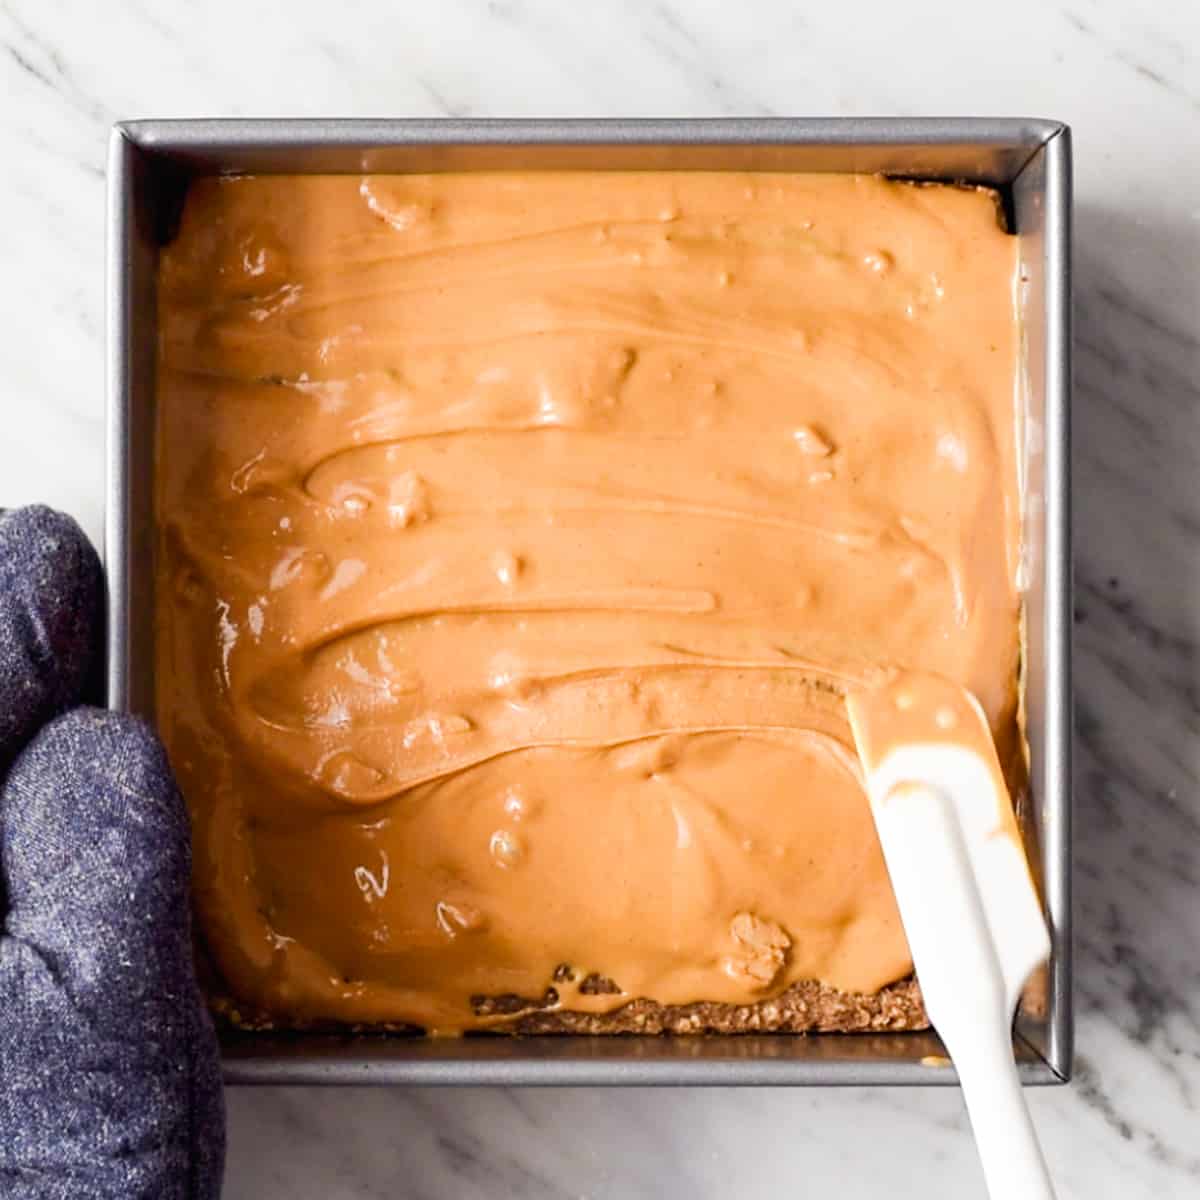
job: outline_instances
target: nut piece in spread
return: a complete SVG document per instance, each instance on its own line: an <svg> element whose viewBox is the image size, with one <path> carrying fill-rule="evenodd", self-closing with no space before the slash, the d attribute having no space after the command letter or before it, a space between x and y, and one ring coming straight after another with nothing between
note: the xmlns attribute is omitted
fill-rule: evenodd
<svg viewBox="0 0 1200 1200"><path fill-rule="evenodd" d="M739 952L726 958L723 965L729 975L737 979L753 981L749 986L764 989L772 984L784 964L791 940L787 933L777 924L746 912L741 912L734 917L730 925L731 935L739 945Z"/></svg>

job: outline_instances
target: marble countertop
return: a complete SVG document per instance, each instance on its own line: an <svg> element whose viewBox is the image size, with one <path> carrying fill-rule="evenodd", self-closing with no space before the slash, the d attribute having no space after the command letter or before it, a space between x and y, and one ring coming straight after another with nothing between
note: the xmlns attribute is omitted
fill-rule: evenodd
<svg viewBox="0 0 1200 1200"><path fill-rule="evenodd" d="M7 167L0 180L0 340L8 377L1 397L0 504L43 500L73 512L98 540L102 524L104 160L108 127L122 117L210 115L1020 115L1062 118L1075 128L1077 219L1077 391L1074 458L1076 507L1078 1066L1073 1084L1029 1094L1061 1197L1190 1198L1200 1194L1200 382L1200 6L1181 0L1134 7L1119 0L1011 0L986 20L954 0L834 4L517 0L439 0L422 4L139 0L4 0L0 5L0 153ZM954 1090L335 1091L299 1089L233 1090L226 1197L237 1200L373 1197L603 1198L814 1195L983 1196L961 1097Z"/></svg>

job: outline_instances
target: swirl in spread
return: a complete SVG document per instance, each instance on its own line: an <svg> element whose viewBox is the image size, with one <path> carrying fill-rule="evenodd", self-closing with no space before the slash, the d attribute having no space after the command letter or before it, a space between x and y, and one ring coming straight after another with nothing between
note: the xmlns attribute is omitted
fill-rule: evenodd
<svg viewBox="0 0 1200 1200"><path fill-rule="evenodd" d="M472 999L513 995L577 1010L608 1011L631 999L755 1003L807 978L847 991L873 992L912 968L850 744L842 696L898 667L936 672L974 691L1004 752L1015 744L1018 657L1015 252L988 192L848 176L682 173L526 173L201 179L189 191L178 236L160 258L157 717L194 818L196 900L204 938L233 997L282 1021L409 1022L447 1033L487 1024Z"/></svg>

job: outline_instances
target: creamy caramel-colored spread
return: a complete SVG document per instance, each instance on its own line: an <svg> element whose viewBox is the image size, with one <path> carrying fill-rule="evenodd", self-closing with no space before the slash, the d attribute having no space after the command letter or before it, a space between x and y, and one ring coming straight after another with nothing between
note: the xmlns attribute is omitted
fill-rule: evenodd
<svg viewBox="0 0 1200 1200"><path fill-rule="evenodd" d="M644 996L664 1004L763 1001L803 978L870 993L912 969L853 752L844 694L905 666L944 675L979 697L1001 749L1016 743L1019 523L1013 239L1001 231L991 193L849 176L710 173L522 173L202 179L190 188L179 233L160 258L158 720L194 819L196 901L204 939L232 996L279 1021L412 1022L443 1033L479 1026L478 997L509 996L596 1013Z"/></svg>

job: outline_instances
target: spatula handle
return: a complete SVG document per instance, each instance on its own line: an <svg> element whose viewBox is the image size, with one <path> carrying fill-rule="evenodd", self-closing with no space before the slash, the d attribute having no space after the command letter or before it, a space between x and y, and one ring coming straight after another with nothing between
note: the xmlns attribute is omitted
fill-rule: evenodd
<svg viewBox="0 0 1200 1200"><path fill-rule="evenodd" d="M1054 1200L1055 1194L1021 1087L1008 1037L977 1038L969 1048L951 1049L962 1086L991 1200Z"/></svg>
<svg viewBox="0 0 1200 1200"><path fill-rule="evenodd" d="M944 1041L959 1074L992 1200L1053 1200L1054 1193L1021 1090L1012 1052L1011 1029L1012 1012L1000 963L964 832L950 793L928 784L900 784L873 811L931 1021Z"/></svg>

